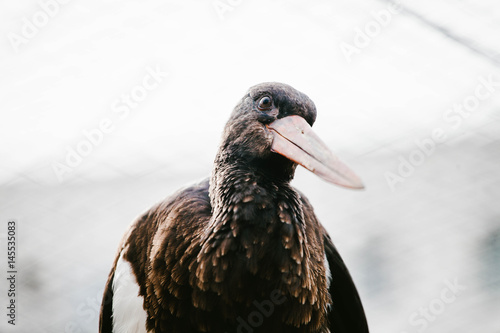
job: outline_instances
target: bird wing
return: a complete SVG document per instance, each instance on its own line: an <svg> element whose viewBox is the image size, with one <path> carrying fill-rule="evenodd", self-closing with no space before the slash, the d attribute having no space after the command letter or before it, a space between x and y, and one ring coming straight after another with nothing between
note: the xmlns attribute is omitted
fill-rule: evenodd
<svg viewBox="0 0 500 333"><path fill-rule="evenodd" d="M114 298L113 283L115 278L115 274L118 262L123 250L123 246L129 233L129 232L126 232L122 239L112 267L110 272L104 289L103 298L101 303L99 319L99 333L113 333L113 296Z"/></svg>
<svg viewBox="0 0 500 333"><path fill-rule="evenodd" d="M133 292L133 297L138 296L142 301L147 295L147 286L165 291L163 302L168 305L168 301L176 298L170 292L182 292L182 288L190 288L187 280L171 288L176 281L171 281L172 277L187 279L190 276L184 276L165 274L166 271L175 272L175 264L179 262L180 258L192 255L188 250L194 238L199 237L198 232L203 224L208 221L211 213L211 208L208 195L208 179L197 184L180 190L147 211L135 220L124 235L106 284L102 301L99 322L99 333L111 333L117 330L114 326L113 319L118 320L125 316L117 316L113 304L123 302L119 297L117 284L128 283L130 279L124 278L123 273L120 269L120 261L131 268L131 275L137 284L138 294ZM153 270L152 263L154 259L160 262L164 262L167 255L171 259L167 264ZM143 311L143 307L139 305L137 312ZM154 299L156 306L158 308L158 299ZM167 284L159 286L154 283ZM125 318L129 323L131 318ZM162 310L154 308L157 312ZM164 315L169 315L168 310ZM158 296L150 295L154 298Z"/></svg>
<svg viewBox="0 0 500 333"><path fill-rule="evenodd" d="M115 264L112 269L108 277L104 291L103 299L101 303L100 313L99 320L99 333L112 333L113 328L112 317L112 310L113 290L112 286L116 264Z"/></svg>
<svg viewBox="0 0 500 333"><path fill-rule="evenodd" d="M330 331L337 333L368 333L369 331L365 314L357 289L347 268L326 230L321 224L317 218L310 203L304 195L299 191L303 205L305 220L314 223L308 227L315 228L323 240L325 253L331 276L329 286L329 290L332 300L332 305L329 310L328 317Z"/></svg>
<svg viewBox="0 0 500 333"><path fill-rule="evenodd" d="M347 268L340 255L335 247L325 229L324 232L324 241L326 257L329 265L332 278L329 290L332 300L332 306L329 315L330 328L331 332L335 332L364 333L369 332L366 318L360 298L355 285Z"/></svg>

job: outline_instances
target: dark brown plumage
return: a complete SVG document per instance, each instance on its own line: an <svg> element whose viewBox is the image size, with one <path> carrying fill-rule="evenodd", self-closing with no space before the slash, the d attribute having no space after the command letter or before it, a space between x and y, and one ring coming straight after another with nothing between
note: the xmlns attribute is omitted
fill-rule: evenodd
<svg viewBox="0 0 500 333"><path fill-rule="evenodd" d="M100 332L112 332L114 276L119 254L131 264L147 314L147 331L173 333L206 332L332 332L368 332L365 316L358 294L347 269L325 230L318 221L310 204L304 196L290 185L297 162L329 181L348 187L361 188L360 180L328 151L324 152L325 146L308 132L316 117L315 105L307 96L284 84L268 83L252 87L236 107L226 126L210 179L182 190L152 208L134 222L123 241L108 280L101 310ZM296 152L297 147L307 153Z"/></svg>

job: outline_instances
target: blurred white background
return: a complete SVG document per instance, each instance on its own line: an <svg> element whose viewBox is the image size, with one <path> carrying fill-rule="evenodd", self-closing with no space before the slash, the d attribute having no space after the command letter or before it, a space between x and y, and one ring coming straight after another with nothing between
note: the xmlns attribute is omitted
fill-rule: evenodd
<svg viewBox="0 0 500 333"><path fill-rule="evenodd" d="M348 265L360 291L372 333L457 332L500 332L500 67L500 3L492 0L409 0L395 3L379 0L271 0L84 1L43 0L2 2L0 6L0 111L0 175L0 268L5 275L7 220L18 220L18 325L11 327L1 312L0 332L96 332L101 294L121 236L134 217L181 186L208 176L225 121L236 103L251 85L266 81L283 81L311 96L319 111L315 131L362 177L368 189L360 193L331 186L300 168L293 184L307 194ZM0 281L0 309L7 307L6 278Z"/></svg>

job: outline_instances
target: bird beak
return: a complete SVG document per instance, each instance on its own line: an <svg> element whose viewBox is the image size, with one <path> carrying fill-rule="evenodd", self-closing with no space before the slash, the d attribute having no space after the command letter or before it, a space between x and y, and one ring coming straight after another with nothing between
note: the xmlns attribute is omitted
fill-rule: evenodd
<svg viewBox="0 0 500 333"><path fill-rule="evenodd" d="M335 156L326 145L314 132L309 124L301 116L289 116L276 120L267 126L273 136L272 151L282 155L295 162L301 165L325 180L334 184L353 189L363 189L364 186L359 177L346 165Z"/></svg>

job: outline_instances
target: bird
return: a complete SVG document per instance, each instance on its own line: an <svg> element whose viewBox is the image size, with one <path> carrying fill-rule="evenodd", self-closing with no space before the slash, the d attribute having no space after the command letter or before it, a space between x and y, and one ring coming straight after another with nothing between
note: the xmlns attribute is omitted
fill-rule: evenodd
<svg viewBox="0 0 500 333"><path fill-rule="evenodd" d="M289 332L294 333L364 333L369 331L366 317L358 291L344 262L323 225L319 221L308 198L290 184L298 164L329 182L349 189L363 189L364 185L358 176L334 154L312 129L317 113L315 104L307 95L284 83L266 82L251 87L234 108L224 129L211 174L207 179L178 191L139 216L127 230L121 242L104 290L99 319L99 332L230 333Z"/></svg>

